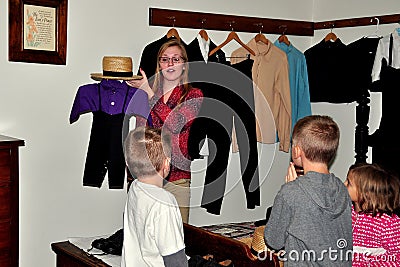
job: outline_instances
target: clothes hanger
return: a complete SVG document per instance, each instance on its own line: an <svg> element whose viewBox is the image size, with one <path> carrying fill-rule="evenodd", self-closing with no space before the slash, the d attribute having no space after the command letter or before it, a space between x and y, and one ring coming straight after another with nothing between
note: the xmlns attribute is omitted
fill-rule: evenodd
<svg viewBox="0 0 400 267"><path fill-rule="evenodd" d="M281 44L282 42L289 46L290 44L290 42L285 34L287 29L287 26L286 25L283 25L279 26L280 28L283 27L284 29L283 33L279 36L278 40Z"/></svg>
<svg viewBox="0 0 400 267"><path fill-rule="evenodd" d="M382 38L382 36L378 35L379 29L379 18L375 17L369 21L372 22L374 21L372 20L376 20L377 22L376 26L376 30L375 30L374 34L372 34L365 37L368 38Z"/></svg>
<svg viewBox="0 0 400 267"><path fill-rule="evenodd" d="M213 54L231 41L233 40L237 41L237 42L254 56L256 55L254 51L240 40L240 39L236 32L235 32L230 23L231 29L231 31L225 41L212 50L209 54L209 56L213 55Z"/></svg>
<svg viewBox="0 0 400 267"><path fill-rule="evenodd" d="M166 35L168 39L174 37L179 40L180 40L180 37L178 31L174 28L175 22L176 21L175 17L170 17L168 18L173 20L173 24L171 29L169 29Z"/></svg>
<svg viewBox="0 0 400 267"><path fill-rule="evenodd" d="M176 29L174 28L170 28L172 29L169 29L166 35L167 35L167 38L171 38L174 37L179 40L180 40L180 37Z"/></svg>
<svg viewBox="0 0 400 267"><path fill-rule="evenodd" d="M261 28L260 27L260 31L254 38L254 39L256 43L261 42L268 45L269 41L262 32L263 26L264 25L260 24Z"/></svg>
<svg viewBox="0 0 400 267"><path fill-rule="evenodd" d="M278 40L281 44L282 42L289 46L290 45L290 41L288 40L287 36L283 34L284 35L279 36Z"/></svg>
<svg viewBox="0 0 400 267"><path fill-rule="evenodd" d="M332 24L331 29L331 31L326 35L324 39L326 43L328 41L335 42L338 38L334 32L333 34L333 30L334 24Z"/></svg>
<svg viewBox="0 0 400 267"><path fill-rule="evenodd" d="M201 21L202 25L202 29L199 31L199 35L202 36L200 37L206 41L208 41L209 38L207 33L204 29L204 26L203 26L206 20L207 19L202 19Z"/></svg>
<svg viewBox="0 0 400 267"><path fill-rule="evenodd" d="M199 31L199 35L202 36L200 37L206 41L208 41L209 38L207 32L203 29Z"/></svg>

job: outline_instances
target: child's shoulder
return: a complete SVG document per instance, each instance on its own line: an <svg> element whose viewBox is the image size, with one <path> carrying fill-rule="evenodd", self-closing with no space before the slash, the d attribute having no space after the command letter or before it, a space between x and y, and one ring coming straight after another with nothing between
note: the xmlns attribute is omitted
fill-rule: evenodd
<svg viewBox="0 0 400 267"><path fill-rule="evenodd" d="M279 193L282 195L286 195L290 196L293 195L302 194L301 187L300 189L298 178L296 180L283 184L280 189Z"/></svg>
<svg viewBox="0 0 400 267"><path fill-rule="evenodd" d="M375 224L387 227L394 227L400 231L400 218L398 215L394 214L391 215L384 213L373 217L371 214L365 214L361 213L361 214L356 215L356 218L360 216L364 217L363 221L366 223Z"/></svg>
<svg viewBox="0 0 400 267"><path fill-rule="evenodd" d="M139 183L135 189L140 191L139 196L149 198L150 201L162 205L172 206L176 205L176 200L173 194L169 192L163 188L150 184L144 183Z"/></svg>
<svg viewBox="0 0 400 267"><path fill-rule="evenodd" d="M158 200L159 200L164 203L162 204L173 205L177 205L176 199L174 195L170 192L163 188L159 188L159 192L158 190L157 195Z"/></svg>
<svg viewBox="0 0 400 267"><path fill-rule="evenodd" d="M382 220L387 221L385 222L397 223L399 226L400 228L400 217L398 215L394 214L390 215L385 213L381 215Z"/></svg>

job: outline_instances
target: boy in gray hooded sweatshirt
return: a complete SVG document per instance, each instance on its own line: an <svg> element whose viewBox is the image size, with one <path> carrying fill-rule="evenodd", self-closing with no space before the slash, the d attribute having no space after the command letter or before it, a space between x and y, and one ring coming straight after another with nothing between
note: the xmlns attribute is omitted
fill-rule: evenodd
<svg viewBox="0 0 400 267"><path fill-rule="evenodd" d="M292 137L292 162L290 163L286 177L286 184L283 185L275 198L270 217L265 229L265 241L268 247L276 252L282 250L279 255L285 266L352 266L352 237L351 200L343 182L333 174L329 172L329 165L336 155L340 133L338 125L329 116L311 115L298 120L294 127ZM294 166L302 167L305 174L298 177Z"/></svg>

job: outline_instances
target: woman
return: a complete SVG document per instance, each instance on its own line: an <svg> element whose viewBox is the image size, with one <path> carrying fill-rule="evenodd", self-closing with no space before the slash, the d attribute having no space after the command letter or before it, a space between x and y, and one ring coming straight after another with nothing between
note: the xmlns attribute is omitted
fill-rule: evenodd
<svg viewBox="0 0 400 267"><path fill-rule="evenodd" d="M193 121L200 109L203 99L203 95L201 90L196 88L192 88L188 82L188 75L189 67L187 55L185 48L181 42L175 39L171 39L162 45L158 53L158 62L152 86L149 85L148 79L144 71L140 70L143 79L139 80L126 81L130 85L143 90L147 93L151 109L151 116L153 123L153 127L162 128L172 133L172 147L171 170L164 188L174 194L180 208L183 222L187 223L189 215L191 170L190 169L191 162L188 152L188 143L189 131Z"/></svg>

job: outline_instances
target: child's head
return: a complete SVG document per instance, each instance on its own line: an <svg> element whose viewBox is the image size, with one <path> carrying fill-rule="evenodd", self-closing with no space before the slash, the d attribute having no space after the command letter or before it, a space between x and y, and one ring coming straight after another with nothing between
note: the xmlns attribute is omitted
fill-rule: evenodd
<svg viewBox="0 0 400 267"><path fill-rule="evenodd" d="M372 214L372 216L385 213L391 215L392 213L399 215L400 207L400 180L398 177L394 176L376 164L362 163L350 166L345 183L348 189L350 196L356 207L356 210L365 213Z"/></svg>
<svg viewBox="0 0 400 267"><path fill-rule="evenodd" d="M309 115L297 121L293 129L292 138L292 149L299 147L304 153L304 155L309 161L314 162L323 163L327 165L334 159L338 148L340 133L339 128L335 121L331 117L322 115Z"/></svg>
<svg viewBox="0 0 400 267"><path fill-rule="evenodd" d="M148 127L138 127L134 130L130 131L125 141L125 156L128 167L131 173L138 178L160 174L165 178L168 174L169 170L169 165L171 154L171 138L169 134L164 133L161 129L157 129Z"/></svg>

